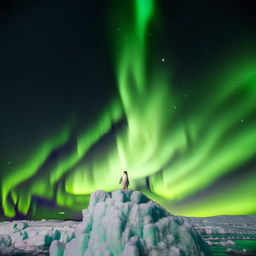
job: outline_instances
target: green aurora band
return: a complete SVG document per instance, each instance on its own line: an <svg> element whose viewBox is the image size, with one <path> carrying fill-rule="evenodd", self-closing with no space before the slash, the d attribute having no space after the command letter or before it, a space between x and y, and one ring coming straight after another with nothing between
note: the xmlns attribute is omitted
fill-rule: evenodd
<svg viewBox="0 0 256 256"><path fill-rule="evenodd" d="M254 117L256 112L256 63L253 55L239 65L234 61L225 71L225 76L220 79L214 78L205 86L201 86L197 94L203 96L199 99L186 98L186 104L183 96L186 92L173 92L166 65L159 61L159 57L149 56L149 46L146 39L147 32L155 17L156 3L152 0L134 0L134 17L128 17L130 26L120 23L120 32L116 39L120 44L115 50L115 66L119 97L112 101L95 123L76 136L73 132L75 122L71 122L60 131L46 140L25 161L23 166L3 175L1 186L2 208L6 217L14 217L17 212L34 217L38 207L33 201L34 197L54 200L58 206L79 211L87 206L90 193L98 189L109 191L119 189L118 180L121 170L128 169L131 182L131 189L139 189L153 199L159 202L174 214L197 216L207 216L221 214L248 214L256 212L256 196L255 175L249 174L233 187L228 185L223 189L202 199L179 207L179 203L202 191L222 177L243 166L254 159L256 154L256 121ZM76 145L52 163L46 164L52 153L68 144L75 135ZM101 142L108 134L114 126L119 127L108 143L99 150L92 151L102 146ZM212 88L211 95L207 91L208 86ZM232 105L232 100L237 103Z"/></svg>

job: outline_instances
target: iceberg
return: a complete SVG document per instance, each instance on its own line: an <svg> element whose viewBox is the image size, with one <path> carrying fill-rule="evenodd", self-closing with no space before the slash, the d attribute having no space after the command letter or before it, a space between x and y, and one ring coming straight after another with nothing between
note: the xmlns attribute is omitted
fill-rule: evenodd
<svg viewBox="0 0 256 256"><path fill-rule="evenodd" d="M113 192L97 191L91 194L89 207L82 211L83 217L83 221L77 225L74 232L73 239L66 241L54 240L51 244L49 250L50 256L138 256L142 255L153 256L192 256L206 256L211 255L208 245L185 218L178 216L174 216L165 209L155 202L151 200L139 191L125 190L118 190Z"/></svg>

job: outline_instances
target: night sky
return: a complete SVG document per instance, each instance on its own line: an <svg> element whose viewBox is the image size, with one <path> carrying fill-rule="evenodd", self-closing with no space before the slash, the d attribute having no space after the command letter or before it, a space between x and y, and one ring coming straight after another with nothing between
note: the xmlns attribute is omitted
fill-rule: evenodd
<svg viewBox="0 0 256 256"><path fill-rule="evenodd" d="M2 0L0 4L0 140L0 219L17 218L39 219L44 218L81 218L80 210L87 207L90 193L99 189L109 191L119 189L118 181L123 170L128 170L132 189L140 190L175 214L190 216L208 216L226 214L256 214L256 11L256 1L250 0L216 1L121 0L101 1L63 0L26 1Z"/></svg>

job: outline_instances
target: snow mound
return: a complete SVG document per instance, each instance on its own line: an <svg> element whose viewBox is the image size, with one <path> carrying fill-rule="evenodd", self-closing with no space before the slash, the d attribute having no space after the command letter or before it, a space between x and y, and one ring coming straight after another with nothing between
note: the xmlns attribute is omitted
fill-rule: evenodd
<svg viewBox="0 0 256 256"><path fill-rule="evenodd" d="M145 196L145 195L138 191L124 190L118 190L113 192L97 191L91 195L89 207L83 211L83 221L77 225L73 239L67 242L53 241L50 247L50 256L120 256L134 256L145 255L154 256L161 255L184 256L211 255L208 249L208 245L201 238L189 222L185 221L182 217L172 215L159 205Z"/></svg>

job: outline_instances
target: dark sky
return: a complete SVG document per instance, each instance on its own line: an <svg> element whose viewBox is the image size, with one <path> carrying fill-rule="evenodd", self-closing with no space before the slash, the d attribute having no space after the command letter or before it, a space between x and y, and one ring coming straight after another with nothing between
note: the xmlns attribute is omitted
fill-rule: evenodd
<svg viewBox="0 0 256 256"><path fill-rule="evenodd" d="M1 151L12 155L14 145L18 147L28 139L28 135L38 134L38 130L47 132L64 121L70 114L77 113L79 122L88 122L92 118L91 113L99 113L112 96L116 94L116 87L108 31L108 20L111 13L111 5L118 1L67 1L23 1L5 0L0 3L0 59L1 117ZM219 58L225 58L240 51L247 43L255 44L256 10L256 1L251 0L221 1L166 1L158 1L162 13L160 30L162 29L159 45L163 52L164 56L171 58L176 81L173 86L192 86L187 81L196 79Z"/></svg>
<svg viewBox="0 0 256 256"><path fill-rule="evenodd" d="M37 144L45 137L58 131L67 121L75 116L76 122L75 129L80 130L97 118L107 104L118 94L112 52L114 40L110 39L109 28L112 6L128 0L100 1L68 0L18 0L1 0L0 5L0 134L0 161L1 175L4 176L7 165L21 162L25 145L27 151L32 151ZM149 31L148 40L154 40L159 48L159 59L164 57L170 64L173 82L172 86L177 90L185 88L192 95L197 95L197 85L208 71L220 70L219 63L236 55L256 45L256 1L252 0L195 1L167 0L158 0L158 5L160 25L158 34ZM119 29L116 25L112 23L112 29Z"/></svg>
<svg viewBox="0 0 256 256"><path fill-rule="evenodd" d="M0 47L1 93L1 109L3 113L1 117L1 128L2 144L4 152L13 151L13 146L23 145L30 136L36 135L39 131L46 134L75 113L79 116L77 120L82 123L91 119L92 112L97 114L113 94L115 89L112 65L108 51L108 46L105 21L107 17L107 6L90 3L85 1L5 1L1 3L0 27L1 39Z"/></svg>

